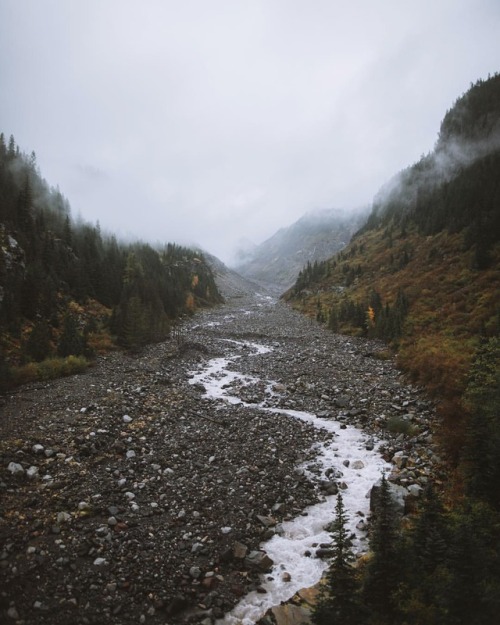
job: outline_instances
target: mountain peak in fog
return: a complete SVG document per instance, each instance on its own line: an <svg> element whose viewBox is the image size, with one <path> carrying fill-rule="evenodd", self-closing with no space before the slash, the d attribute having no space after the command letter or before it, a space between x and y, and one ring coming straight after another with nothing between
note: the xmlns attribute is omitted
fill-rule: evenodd
<svg viewBox="0 0 500 625"><path fill-rule="evenodd" d="M338 208L315 209L308 212L291 225L280 229L271 237L259 245L252 247L248 246L236 267L237 271L244 276L263 284L277 286L286 289L294 282L299 272L307 263L324 260L343 248L350 240L352 235L366 220L368 209L349 210Z"/></svg>

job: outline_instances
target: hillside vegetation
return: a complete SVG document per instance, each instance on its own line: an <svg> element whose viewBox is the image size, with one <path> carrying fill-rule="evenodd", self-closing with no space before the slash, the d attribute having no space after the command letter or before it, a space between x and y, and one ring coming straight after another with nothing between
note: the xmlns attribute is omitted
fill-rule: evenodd
<svg viewBox="0 0 500 625"><path fill-rule="evenodd" d="M393 178L377 195L368 221L344 250L328 260L304 266L295 284L283 297L295 307L329 326L334 331L383 339L397 356L400 366L417 382L426 386L436 399L441 417L440 442L449 462L451 480L436 490L431 483L419 507L419 514L407 524L405 532L399 527L384 482L374 519L370 543L371 554L364 566L351 568L342 550L343 510L337 511L334 560L313 620L316 625L337 622L376 625L487 625L498 622L500 578L499 530L500 526L500 305L500 74L472 86L444 116L435 150ZM388 357L391 351L381 349L375 356ZM348 588L348 601L339 589Z"/></svg>
<svg viewBox="0 0 500 625"><path fill-rule="evenodd" d="M160 250L140 242L125 244L101 232L99 226L72 220L68 202L57 189L50 187L37 170L35 153L28 156L20 151L12 136L7 146L2 133L0 142L0 389L38 377L51 377L83 368L95 353L117 346L132 349L166 337L173 321L182 315L192 313L197 307L221 302L212 271L200 253L174 244L167 244Z"/></svg>
<svg viewBox="0 0 500 625"><path fill-rule="evenodd" d="M385 339L397 353L400 365L416 382L426 385L440 401L449 450L455 456L459 454L464 435L466 409L462 401L471 367L483 344L498 336L500 328L500 76L476 83L444 116L435 150L396 176L376 196L369 219L344 250L326 261L305 267L292 288L284 295L296 308L328 324L331 330Z"/></svg>

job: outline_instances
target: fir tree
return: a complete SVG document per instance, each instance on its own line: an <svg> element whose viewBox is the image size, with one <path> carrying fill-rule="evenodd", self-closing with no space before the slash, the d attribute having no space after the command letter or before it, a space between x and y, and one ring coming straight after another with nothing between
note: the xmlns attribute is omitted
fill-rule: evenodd
<svg viewBox="0 0 500 625"><path fill-rule="evenodd" d="M347 520L342 497L339 492L336 505L336 514L331 533L334 550L333 559L326 576L326 581L322 589L319 600L313 612L312 618L314 625L330 625L334 623L345 625L362 625L367 614L361 604L359 598L360 583L357 570L351 565L354 558L348 539Z"/></svg>
<svg viewBox="0 0 500 625"><path fill-rule="evenodd" d="M25 346L25 353L30 359L36 362L40 362L49 356L51 351L51 333L49 325L45 319L40 319L33 327Z"/></svg>
<svg viewBox="0 0 500 625"><path fill-rule="evenodd" d="M79 332L77 322L73 315L69 314L65 314L63 325L63 331L60 338L57 351L59 356L64 357L72 355L79 356L83 354L85 350L85 341L81 332Z"/></svg>
<svg viewBox="0 0 500 625"><path fill-rule="evenodd" d="M367 566L362 594L366 605L377 614L384 618L383 623L391 623L395 621L397 611L395 597L400 579L401 565L398 552L399 544L399 536L396 515L387 480L384 475L381 480L381 484L377 494L374 509L375 516L370 541L372 556Z"/></svg>

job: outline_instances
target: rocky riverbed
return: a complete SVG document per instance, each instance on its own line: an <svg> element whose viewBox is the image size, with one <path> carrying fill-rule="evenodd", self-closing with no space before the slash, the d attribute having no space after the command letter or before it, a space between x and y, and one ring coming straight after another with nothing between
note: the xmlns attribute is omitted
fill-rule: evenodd
<svg viewBox="0 0 500 625"><path fill-rule="evenodd" d="M152 623L202 621L206 625L224 616L248 591L264 592L261 575L270 567L259 545L280 530L280 524L297 516L341 485L341 476L326 477L316 465L317 444L333 441L335 434L276 411L282 409L312 412L323 419L364 429L367 449L377 447L392 467L390 478L400 496L402 513L409 510L430 477L440 476L440 461L432 440L433 406L414 388L407 385L390 360L381 359L382 344L335 335L266 296L238 297L224 307L200 313L183 325L179 335L134 355L116 353L100 358L86 374L25 387L0 399L0 621L25 624ZM211 360L232 355L238 346L237 370L247 378L235 377L229 384L230 394L246 403L222 402L206 397L206 387L193 377ZM265 413L251 407L263 403L275 412ZM256 354L253 343L266 348Z"/></svg>

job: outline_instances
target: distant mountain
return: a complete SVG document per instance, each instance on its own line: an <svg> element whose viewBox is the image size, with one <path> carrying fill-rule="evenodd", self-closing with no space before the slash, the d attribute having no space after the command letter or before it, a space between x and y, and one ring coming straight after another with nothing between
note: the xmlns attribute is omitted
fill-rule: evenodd
<svg viewBox="0 0 500 625"><path fill-rule="evenodd" d="M325 260L348 243L353 233L366 221L368 210L352 212L336 209L323 209L309 212L290 226L281 229L263 243L252 248L247 245L242 259L235 267L237 273L263 284L277 286L283 289L292 285L301 269L308 263Z"/></svg>
<svg viewBox="0 0 500 625"><path fill-rule="evenodd" d="M203 257L213 273L218 290L225 300L242 298L257 291L262 291L262 287L254 282L242 276L234 270L230 269L219 259L203 250L202 253Z"/></svg>

